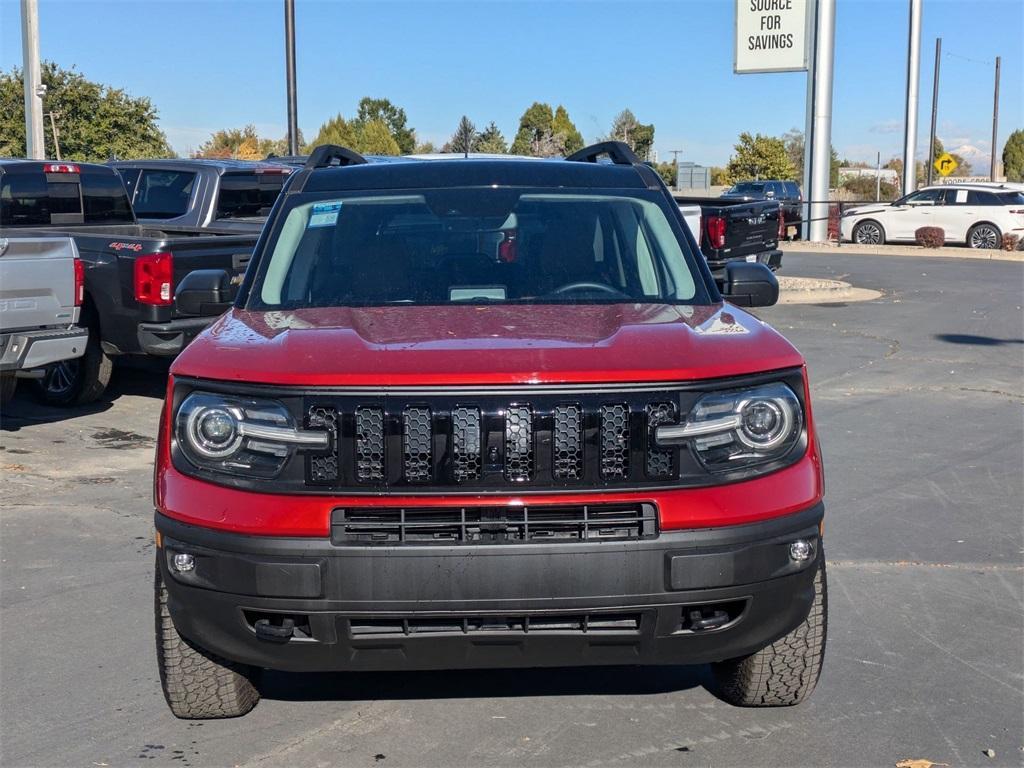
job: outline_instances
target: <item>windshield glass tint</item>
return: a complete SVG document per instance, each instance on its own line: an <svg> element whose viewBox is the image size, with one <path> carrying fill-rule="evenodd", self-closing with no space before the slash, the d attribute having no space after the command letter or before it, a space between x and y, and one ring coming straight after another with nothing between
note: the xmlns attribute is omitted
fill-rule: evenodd
<svg viewBox="0 0 1024 768"><path fill-rule="evenodd" d="M765 184L761 183L741 183L733 186L729 193L740 194L762 194L765 190Z"/></svg>
<svg viewBox="0 0 1024 768"><path fill-rule="evenodd" d="M224 174L221 179L220 189L217 205L216 218L241 218L264 217L268 215L281 190L288 174L266 173L246 173L242 174Z"/></svg>
<svg viewBox="0 0 1024 768"><path fill-rule="evenodd" d="M355 194L346 197L299 204L288 212L268 259L262 261L253 297L256 308L398 304L437 305L465 303L506 303L691 302L697 293L690 260L684 253L656 192L614 193L533 191L503 188L451 188L407 194Z"/></svg>
<svg viewBox="0 0 1024 768"><path fill-rule="evenodd" d="M187 211L195 180L196 174L192 172L164 170L143 170L140 179L136 182L135 196L133 204L136 215L143 218L167 219L184 215Z"/></svg>

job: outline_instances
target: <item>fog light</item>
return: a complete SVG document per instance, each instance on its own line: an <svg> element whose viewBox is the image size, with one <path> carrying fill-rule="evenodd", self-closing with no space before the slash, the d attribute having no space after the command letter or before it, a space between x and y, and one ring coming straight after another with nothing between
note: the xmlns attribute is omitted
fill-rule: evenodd
<svg viewBox="0 0 1024 768"><path fill-rule="evenodd" d="M182 553L176 553L173 558L173 567L179 572L185 572L192 571L195 566L194 555Z"/></svg>
<svg viewBox="0 0 1024 768"><path fill-rule="evenodd" d="M806 540L796 540L790 544L790 558L796 562L801 562L805 561L811 557L813 550L811 543Z"/></svg>

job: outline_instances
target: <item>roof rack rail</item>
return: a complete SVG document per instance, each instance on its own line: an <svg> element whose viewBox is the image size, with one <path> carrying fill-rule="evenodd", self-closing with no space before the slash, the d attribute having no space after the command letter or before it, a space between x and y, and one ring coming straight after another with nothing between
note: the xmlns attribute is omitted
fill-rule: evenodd
<svg viewBox="0 0 1024 768"><path fill-rule="evenodd" d="M587 162L594 163L598 162L600 157L607 156L613 164L622 165L635 165L642 162L626 142L619 141L604 141L583 148L565 158L566 161Z"/></svg>
<svg viewBox="0 0 1024 768"><path fill-rule="evenodd" d="M336 145L329 144L316 147L311 153L304 167L308 169L313 169L333 166L340 167L363 164L368 162L365 157L350 149Z"/></svg>

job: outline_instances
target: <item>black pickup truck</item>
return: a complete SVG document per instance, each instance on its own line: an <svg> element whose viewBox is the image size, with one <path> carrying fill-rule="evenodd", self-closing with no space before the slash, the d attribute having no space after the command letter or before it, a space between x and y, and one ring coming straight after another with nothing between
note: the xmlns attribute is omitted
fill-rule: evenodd
<svg viewBox="0 0 1024 768"><path fill-rule="evenodd" d="M76 242L85 270L85 294L79 323L89 329L89 341L83 357L53 366L40 383L40 396L47 402L60 405L85 404L100 397L110 380L115 357L122 355L174 356L214 319L216 307L206 316L185 316L175 308L175 288L182 277L193 269L223 269L236 276L243 274L259 233L214 235L205 230L174 227L157 228L138 224L120 176L111 167L87 163L0 159L0 234L68 235Z"/></svg>
<svg viewBox="0 0 1024 768"><path fill-rule="evenodd" d="M765 263L774 271L781 267L782 254L778 247L780 232L780 203L772 200L756 201L733 201L723 198L675 196L678 205L699 205L701 209L701 220L700 247L713 273L717 276L723 275L726 263L738 261Z"/></svg>

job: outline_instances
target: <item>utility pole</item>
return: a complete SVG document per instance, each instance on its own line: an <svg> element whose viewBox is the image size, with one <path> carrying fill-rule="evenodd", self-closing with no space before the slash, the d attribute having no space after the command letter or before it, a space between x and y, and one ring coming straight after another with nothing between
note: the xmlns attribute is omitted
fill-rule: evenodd
<svg viewBox="0 0 1024 768"><path fill-rule="evenodd" d="M941 48L942 38L936 38L935 61L934 65L933 88L931 121L927 168L926 170L927 178L927 184L931 185L933 181L934 163L935 158L934 155L936 135L937 105L939 90L940 63L941 57Z"/></svg>
<svg viewBox="0 0 1024 768"><path fill-rule="evenodd" d="M999 93L1001 57L997 56L995 60L995 77L992 136L991 149L990 182L997 181L999 166L997 151L998 147L997 141L998 131Z"/></svg>
<svg viewBox="0 0 1024 768"><path fill-rule="evenodd" d="M808 74L808 105L805 137L804 186L808 201L806 239L812 242L826 242L828 238L829 192L831 161L831 129L835 18L835 0L812 0L814 12L810 30L811 40L810 68Z"/></svg>
<svg viewBox="0 0 1024 768"><path fill-rule="evenodd" d="M917 123L919 103L920 47L921 15L921 0L909 0L909 26L906 95L905 128L903 163L903 194L908 194L916 189L916 155Z"/></svg>
<svg viewBox="0 0 1024 768"><path fill-rule="evenodd" d="M880 151L878 151L876 155L876 202L880 200Z"/></svg>
<svg viewBox="0 0 1024 768"><path fill-rule="evenodd" d="M56 126L55 121L55 117L60 117L61 113L55 113L51 111L45 114L49 117L55 150L55 159L59 161L62 159L61 156L59 141L59 131Z"/></svg>
<svg viewBox="0 0 1024 768"><path fill-rule="evenodd" d="M42 108L42 98L46 90L41 81L39 50L38 8L37 0L21 0L23 68L26 133L26 156L30 159L45 159L45 150L43 134L44 130Z"/></svg>
<svg viewBox="0 0 1024 768"><path fill-rule="evenodd" d="M674 184L673 186L675 191L680 191L679 174L678 155L682 153L682 150L670 150L670 152L673 156L674 174Z"/></svg>
<svg viewBox="0 0 1024 768"><path fill-rule="evenodd" d="M285 0L285 25L287 104L288 140L288 151L291 156L299 154L298 137L296 79L295 43L294 0Z"/></svg>

